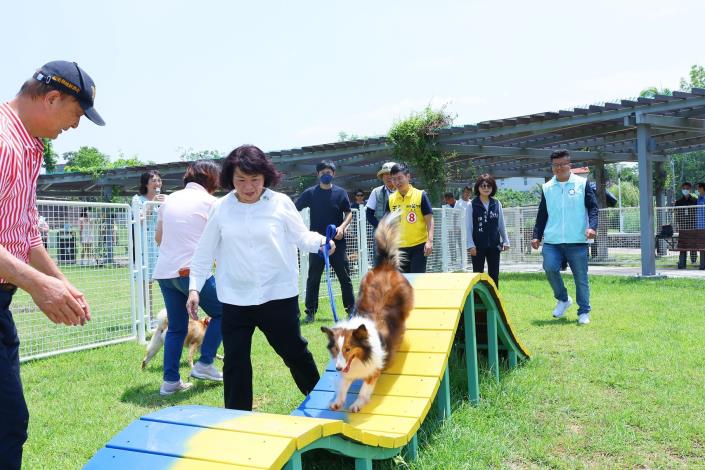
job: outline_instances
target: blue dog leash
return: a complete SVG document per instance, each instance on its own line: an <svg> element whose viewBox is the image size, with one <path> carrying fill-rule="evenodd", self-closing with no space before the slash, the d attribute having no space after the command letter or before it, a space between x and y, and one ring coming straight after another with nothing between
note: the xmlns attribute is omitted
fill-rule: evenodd
<svg viewBox="0 0 705 470"><path fill-rule="evenodd" d="M329 300L331 308L335 322L338 322L338 318L332 289L332 284L330 276L329 244L330 240L334 239L337 232L335 225L331 224L326 227L326 242L325 246L323 250L323 256L325 263L326 278Z"/></svg>

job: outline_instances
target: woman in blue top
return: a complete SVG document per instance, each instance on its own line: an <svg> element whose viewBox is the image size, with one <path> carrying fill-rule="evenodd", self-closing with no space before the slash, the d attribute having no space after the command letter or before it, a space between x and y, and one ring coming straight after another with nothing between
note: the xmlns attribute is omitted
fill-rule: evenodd
<svg viewBox="0 0 705 470"><path fill-rule="evenodd" d="M494 198L497 188L494 178L488 174L483 174L477 178L474 188L475 197L468 205L466 211L467 216L468 250L472 260L473 272L484 272L485 259L487 261L488 273L498 287L498 278L499 274L500 252L509 250L510 244L505 225L501 202Z"/></svg>

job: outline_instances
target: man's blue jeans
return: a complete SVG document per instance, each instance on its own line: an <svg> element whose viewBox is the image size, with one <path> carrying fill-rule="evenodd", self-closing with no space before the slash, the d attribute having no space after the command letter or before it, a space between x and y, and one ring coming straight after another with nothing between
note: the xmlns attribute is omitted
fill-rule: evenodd
<svg viewBox="0 0 705 470"><path fill-rule="evenodd" d="M591 312L590 295L588 279L588 244L552 244L544 243L542 252L543 260L543 267L549 282L553 290L555 299L565 302L568 298L568 294L562 278L560 270L562 260L566 259L571 269L576 287L576 296L578 307L578 315Z"/></svg>
<svg viewBox="0 0 705 470"><path fill-rule="evenodd" d="M159 285L163 296L169 322L164 344L164 370L163 377L164 381L175 382L180 380L179 367L183 347L188 330L189 316L186 307L188 296L189 277L185 276L171 279L158 279ZM222 315L222 305L218 300L215 287L215 280L212 275L206 282L200 293L200 306L211 318L201 348L200 362L205 365L212 364L218 348L222 341L221 323Z"/></svg>

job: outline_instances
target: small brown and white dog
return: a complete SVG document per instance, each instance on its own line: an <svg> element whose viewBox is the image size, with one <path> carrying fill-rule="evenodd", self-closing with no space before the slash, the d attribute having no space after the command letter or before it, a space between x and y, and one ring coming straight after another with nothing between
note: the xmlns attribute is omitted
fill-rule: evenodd
<svg viewBox="0 0 705 470"><path fill-rule="evenodd" d="M376 234L377 256L375 268L366 274L362 280L354 316L348 320L338 322L333 328L321 327L322 331L328 335L328 348L335 361L337 370L341 372L337 395L329 407L333 410L340 410L344 405L348 390L353 381L359 379L364 380L357 398L349 408L350 412L358 412L370 399L379 376L387 367L401 344L405 330L405 322L413 306L413 291L409 282L399 271L400 258L399 243L399 213L395 212L384 217L377 227Z"/></svg>
<svg viewBox="0 0 705 470"><path fill-rule="evenodd" d="M209 323L209 317L206 316L203 320L195 320L189 318L188 332L184 342L184 347L188 347L189 351L188 358L189 365L193 368L193 360L196 350L200 348L203 342L206 330ZM162 309L157 316L157 327L147 347L147 353L142 362L142 370L146 367L148 363L161 348L164 343L166 332L168 328L168 321L166 309Z"/></svg>

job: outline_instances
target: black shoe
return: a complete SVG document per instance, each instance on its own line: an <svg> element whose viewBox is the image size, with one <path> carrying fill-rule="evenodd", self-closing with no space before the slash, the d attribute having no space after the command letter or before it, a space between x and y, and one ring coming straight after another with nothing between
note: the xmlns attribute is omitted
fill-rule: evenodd
<svg viewBox="0 0 705 470"><path fill-rule="evenodd" d="M678 264L677 267L677 269L682 270L682 269L686 269L686 266L684 265Z"/></svg>
<svg viewBox="0 0 705 470"><path fill-rule="evenodd" d="M305 324L309 324L314 322L315 318L315 314L313 313L306 313L306 316L303 322Z"/></svg>

